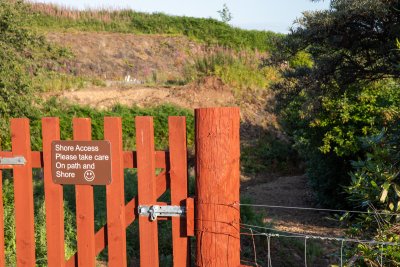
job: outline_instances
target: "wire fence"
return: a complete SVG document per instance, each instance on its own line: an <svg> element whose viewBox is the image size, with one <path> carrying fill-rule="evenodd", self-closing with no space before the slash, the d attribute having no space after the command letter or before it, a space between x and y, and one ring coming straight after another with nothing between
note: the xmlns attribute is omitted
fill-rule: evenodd
<svg viewBox="0 0 400 267"><path fill-rule="evenodd" d="M355 245L361 244L366 245L373 246L379 249L379 255L376 260L379 265L377 266L384 266L384 255L383 251L385 246L400 246L400 242L387 242L376 240L369 240L326 235L327 236L279 230L271 227L241 223L241 235L251 236L251 240L253 251L254 259L250 260L243 260L243 264L251 264L254 266L261 266L258 262L257 252L255 238L257 236L265 237L267 245L266 257L267 257L266 263L268 267L272 267L271 244L271 239L274 238L297 239L304 239L304 266L307 267L309 264L307 257L307 250L308 240L332 241L337 242L340 247L338 255L339 263L341 267L345 266L346 262L344 258L344 248L348 243ZM248 206L258 208L283 209L293 210L340 213L357 214L369 215L374 217L387 216L399 216L400 214L377 210L372 207L372 211L345 210L339 209L329 209L304 207L282 206L262 204L250 204L240 203L239 206ZM303 264L299 264L300 267Z"/></svg>
<svg viewBox="0 0 400 267"><path fill-rule="evenodd" d="M353 210L333 209L314 208L308 207L284 206L273 205L259 204L250 204L240 203L240 207L241 206L260 207L276 209L284 209L297 210L314 211L325 212L346 213L360 214L373 215L371 216L377 215L396 216L400 216L400 213L393 213L385 211L361 211Z"/></svg>

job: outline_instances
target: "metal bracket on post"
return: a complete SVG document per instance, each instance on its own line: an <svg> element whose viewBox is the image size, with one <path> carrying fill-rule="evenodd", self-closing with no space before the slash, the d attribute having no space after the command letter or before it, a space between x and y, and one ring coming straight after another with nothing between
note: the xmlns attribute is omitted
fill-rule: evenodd
<svg viewBox="0 0 400 267"><path fill-rule="evenodd" d="M25 165L26 161L26 159L22 156L16 156L14 157L0 157L0 165Z"/></svg>
<svg viewBox="0 0 400 267"><path fill-rule="evenodd" d="M152 221L156 220L158 216L167 217L184 216L186 213L186 208L181 206L167 206L153 205L149 206L145 205L142 205L138 206L138 212L140 216L149 216L151 221Z"/></svg>

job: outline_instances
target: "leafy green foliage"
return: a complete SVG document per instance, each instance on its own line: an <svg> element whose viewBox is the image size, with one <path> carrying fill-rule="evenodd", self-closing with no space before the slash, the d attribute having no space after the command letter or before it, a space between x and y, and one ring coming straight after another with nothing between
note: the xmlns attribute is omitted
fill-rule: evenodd
<svg viewBox="0 0 400 267"><path fill-rule="evenodd" d="M363 146L367 152L363 158L351 163L355 171L350 172L351 178L351 184L345 188L348 195L349 201L355 205L368 210L372 213L376 210L385 211L388 213L399 213L400 207L400 125L398 120L397 125L390 129L382 130L380 134L363 138ZM383 242L399 242L398 227L398 216L384 215L377 217L362 215L355 219L349 231L352 235L372 237ZM358 262L362 264L371 262L378 264L377 258L381 253L385 261L384 266L397 266L400 262L400 250L398 246L384 246L384 247L365 244L349 250L349 253L361 253L362 257Z"/></svg>
<svg viewBox="0 0 400 267"><path fill-rule="evenodd" d="M0 4L0 121L2 121L2 125L0 125L0 132L4 132L6 128L6 120L11 116L34 116L35 112L34 108L31 108L31 103L34 98L32 94L28 75L25 73L28 71L27 67L29 60L27 55L31 50L40 45L40 40L33 36L27 31L18 26L22 23L23 17L20 11L24 7L19 1L13 4L2 1ZM3 137L0 134L0 144Z"/></svg>
<svg viewBox="0 0 400 267"><path fill-rule="evenodd" d="M332 0L330 10L311 12L306 12L303 17L297 20L292 30L289 41L287 42L288 48L297 51L305 49L310 53L317 62L319 68L313 72L316 83L315 87L319 87L324 83L334 79L341 88L358 80L373 80L377 78L400 77L396 66L400 60L400 53L396 48L396 40L400 28L399 1L375 0L361 0L357 1L341 0Z"/></svg>
<svg viewBox="0 0 400 267"><path fill-rule="evenodd" d="M1 1L0 4L0 120L2 123L0 126L0 144L6 147L8 146L5 136L8 131L8 122L10 117L27 117L31 119L37 119L39 116L38 106L40 101L35 94L36 85L33 81L37 81L37 77L41 75L45 78L51 67L58 64L57 60L68 54L64 49L48 44L43 37L28 29L22 26L26 24L29 17L26 5L21 1Z"/></svg>
<svg viewBox="0 0 400 267"><path fill-rule="evenodd" d="M378 135L370 137L364 139L364 146L369 150L366 154L365 159L361 159L353 162L353 166L355 170L351 174L352 183L347 189L350 200L358 205L362 204L367 207L373 206L380 210L384 209L392 211L400 211L400 164L399 166L400 154L399 149L400 141L399 128L397 132L392 130L388 132L383 131Z"/></svg>
<svg viewBox="0 0 400 267"><path fill-rule="evenodd" d="M186 80L195 80L207 76L217 76L227 85L231 88L234 94L237 99L243 99L246 94L254 95L260 91L266 91L272 83L277 81L280 77L278 71L274 68L270 66L259 66L260 55L254 52L244 50L238 53L228 49L220 49L212 53L211 53L201 58L197 58L193 66L188 67Z"/></svg>
<svg viewBox="0 0 400 267"><path fill-rule="evenodd" d="M308 68L312 68L314 64L310 54L304 51L298 51L294 56L290 58L289 65L292 68L303 68L301 67Z"/></svg>
<svg viewBox="0 0 400 267"><path fill-rule="evenodd" d="M339 156L344 156L351 155L358 152L361 147L360 136L366 136L376 134L384 125L392 125L400 111L400 87L398 83L392 80L386 80L369 84L362 84L357 88L352 87L346 92L338 98L327 97L325 96L321 99L323 113L317 115L310 123L310 127L323 129L324 135L322 139L322 143L319 149L324 153L332 151Z"/></svg>
<svg viewBox="0 0 400 267"><path fill-rule="evenodd" d="M365 154L360 138L379 133L383 127L391 127L395 123L398 116L400 102L398 81L399 73L393 62L400 60L400 54L396 46L396 31L399 27L398 1L372 1L368 0L356 1L337 0L331 2L331 10L306 13L297 22L290 35L280 44L282 48L273 59L281 59L286 57L294 61L289 68L283 68L284 81L276 86L278 103L277 107L283 127L294 141L296 147L308 163L308 174L323 203L332 205L342 202L343 198L336 185L348 185L350 181L348 173L352 168L349 161Z"/></svg>
<svg viewBox="0 0 400 267"><path fill-rule="evenodd" d="M292 174L298 172L298 156L295 150L292 148L290 143L279 139L270 134L263 136L253 144L243 144L241 150L241 161L242 171L248 174L252 174L269 172L285 174Z"/></svg>
<svg viewBox="0 0 400 267"><path fill-rule="evenodd" d="M129 107L118 105L114 106L111 110L100 111L87 106L72 105L67 102L61 102L53 98L46 103L42 111L45 116L55 116L60 118L60 126L63 130L61 134L61 139L72 139L72 117L87 117L92 119L92 136L93 140L99 140L103 139L103 123L104 117L111 116L117 116L122 118L123 124L123 131L124 149L134 149L136 144L135 137L135 132L134 117L139 116L154 116L154 133L155 145L157 149L166 149L168 146L168 116L185 116L187 121L187 132L188 146L191 147L194 145L194 114L188 110L170 105L163 105L149 108ZM35 126L35 121L31 123Z"/></svg>
<svg viewBox="0 0 400 267"><path fill-rule="evenodd" d="M332 0L330 10L306 13L297 22L291 33L280 45L284 48L273 58L280 60L286 58L292 60L303 51L310 55L313 64L288 64L291 66L283 70L284 80L276 87L277 91L278 108L284 128L293 140L295 146L307 162L307 173L321 203L325 205L349 205L357 209L398 213L400 204L399 175L399 143L400 97L399 73L400 52L397 46L397 41L400 27L399 18L400 1L372 0L349 1L345 0ZM358 238L392 242L398 242L398 216L370 216L364 215L351 218L349 233ZM383 266L399 266L399 248L395 246L381 246L361 244L357 246L349 246L346 250L357 266L381 266L380 255L384 258Z"/></svg>

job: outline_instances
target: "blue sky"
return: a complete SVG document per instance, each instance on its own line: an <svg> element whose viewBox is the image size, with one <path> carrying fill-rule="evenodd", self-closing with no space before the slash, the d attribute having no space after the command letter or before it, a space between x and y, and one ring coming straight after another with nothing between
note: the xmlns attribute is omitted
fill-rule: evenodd
<svg viewBox="0 0 400 267"><path fill-rule="evenodd" d="M82 0L78 1L64 0L32 0L39 2L50 2L81 9L86 8L95 8L106 7L121 8L130 8L138 11L151 12L161 12L174 15L182 15L198 17L207 17L219 18L217 11L222 9L223 4L226 3L232 14L233 18L230 24L236 26L247 29L271 30L278 32L286 33L296 18L300 17L303 11L327 9L329 6L329 0L321 1L317 3L313 3L309 0L213 0L202 0L204 1L194 0Z"/></svg>

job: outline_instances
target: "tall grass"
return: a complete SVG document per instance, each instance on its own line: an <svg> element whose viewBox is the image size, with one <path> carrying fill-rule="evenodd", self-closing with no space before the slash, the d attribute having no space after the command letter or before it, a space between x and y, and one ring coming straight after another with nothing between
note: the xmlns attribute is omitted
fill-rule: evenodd
<svg viewBox="0 0 400 267"><path fill-rule="evenodd" d="M58 92L73 89L81 89L89 85L101 86L105 86L104 81L96 78L89 78L80 76L76 76L69 74L51 71L45 71L47 72L42 72L32 77L32 85L35 90L39 92Z"/></svg>
<svg viewBox="0 0 400 267"><path fill-rule="evenodd" d="M249 95L256 95L265 90L268 89L271 84L279 80L280 76L277 69L269 66L260 66L261 58L266 55L256 51L244 50L237 52L230 49L219 47L220 48L215 48L203 57L196 59L194 64L190 67L192 71L187 71L187 79L195 80L205 76L216 76L221 78L223 82L229 86L232 90L237 100L242 100Z"/></svg>
<svg viewBox="0 0 400 267"><path fill-rule="evenodd" d="M29 3L32 14L28 27L35 27L44 30L61 30L100 31L143 34L160 34L183 35L195 40L199 41L212 45L219 45L239 49L244 48L257 49L263 51L271 50L273 47L273 40L284 36L268 31L246 30L233 27L227 24L211 18L197 18L181 16L172 16L161 13L144 13L131 10L118 10L106 9L78 10L71 8L53 5L36 3Z"/></svg>

